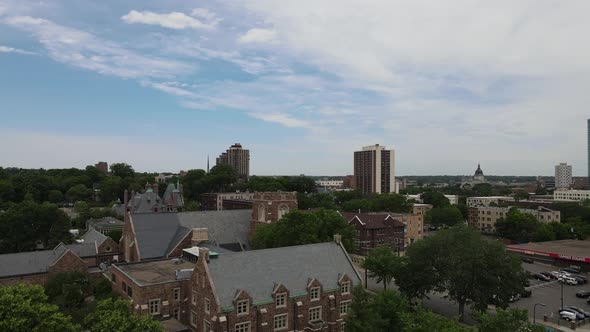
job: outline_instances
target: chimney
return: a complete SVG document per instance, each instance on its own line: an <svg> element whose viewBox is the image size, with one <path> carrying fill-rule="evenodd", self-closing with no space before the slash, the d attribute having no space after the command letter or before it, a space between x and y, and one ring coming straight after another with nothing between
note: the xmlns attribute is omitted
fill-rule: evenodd
<svg viewBox="0 0 590 332"><path fill-rule="evenodd" d="M128 199L128 191L126 188L124 191L123 205L124 204L125 211L127 211Z"/></svg>
<svg viewBox="0 0 590 332"><path fill-rule="evenodd" d="M191 245L193 246L197 246L201 243L207 241L208 241L208 229L206 228L193 228L192 231Z"/></svg>
<svg viewBox="0 0 590 332"><path fill-rule="evenodd" d="M205 259L203 260L208 263L209 261L209 254L210 250L206 248L203 248L199 247L199 260Z"/></svg>
<svg viewBox="0 0 590 332"><path fill-rule="evenodd" d="M340 245L342 241L342 236L339 234L334 234L334 242Z"/></svg>

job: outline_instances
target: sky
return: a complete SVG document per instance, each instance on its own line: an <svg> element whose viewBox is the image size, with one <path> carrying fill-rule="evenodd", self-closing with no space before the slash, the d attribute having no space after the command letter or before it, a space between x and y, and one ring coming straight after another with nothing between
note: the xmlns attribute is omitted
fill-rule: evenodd
<svg viewBox="0 0 590 332"><path fill-rule="evenodd" d="M486 1L309 0L129 1L52 0L48 1L0 0L0 166L35 168L81 167L101 161L130 163L137 171L177 171L206 167L208 155L214 165L215 157L237 141L251 152L251 174L352 175L353 151L376 143L396 150L396 175L473 174L479 161L486 175L550 175L559 161L573 164L574 175L587 175L586 119L590 117L590 42L589 0L508 0Z"/></svg>

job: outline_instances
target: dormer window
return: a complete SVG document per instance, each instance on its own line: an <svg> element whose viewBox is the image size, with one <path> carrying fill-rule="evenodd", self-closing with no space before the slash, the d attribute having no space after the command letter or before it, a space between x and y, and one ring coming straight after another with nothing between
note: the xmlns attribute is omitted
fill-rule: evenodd
<svg viewBox="0 0 590 332"><path fill-rule="evenodd" d="M310 290L310 297L311 301L316 301L320 300L320 287L312 287Z"/></svg>
<svg viewBox="0 0 590 332"><path fill-rule="evenodd" d="M237 313L239 315L247 314L249 311L249 301L247 300L241 300L236 303Z"/></svg>
<svg viewBox="0 0 590 332"><path fill-rule="evenodd" d="M342 282L341 285L341 292L343 295L351 293L350 292L350 282L346 281L348 282Z"/></svg>
<svg viewBox="0 0 590 332"><path fill-rule="evenodd" d="M276 295L275 302L277 308L286 307L286 305L287 293L280 293Z"/></svg>

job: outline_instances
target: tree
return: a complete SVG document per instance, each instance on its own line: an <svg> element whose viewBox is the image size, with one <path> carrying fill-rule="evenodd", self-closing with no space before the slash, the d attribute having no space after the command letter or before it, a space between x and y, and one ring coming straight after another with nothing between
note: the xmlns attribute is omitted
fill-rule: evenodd
<svg viewBox="0 0 590 332"><path fill-rule="evenodd" d="M258 225L253 235L252 242L252 246L257 249L280 247L306 244L332 241L335 234L340 234L342 238L342 243L349 252L353 249L353 237L355 233L354 226L348 224L344 218L335 211L320 209L322 210L305 212L296 210L286 214L279 221L269 224Z"/></svg>
<svg viewBox="0 0 590 332"><path fill-rule="evenodd" d="M371 278L376 278L376 282L383 282L384 290L386 290L388 284L390 284L401 264L399 257L394 254L390 247L382 246L370 250L363 263L363 268L367 270Z"/></svg>
<svg viewBox="0 0 590 332"><path fill-rule="evenodd" d="M350 310L346 318L345 332L381 332L388 322L380 316L378 311L375 311L372 305L373 301L369 294L365 291L363 287L359 285L353 289L353 300L351 304Z"/></svg>
<svg viewBox="0 0 590 332"><path fill-rule="evenodd" d="M72 332L77 331L81 328L72 323L71 318L59 312L59 308L47 302L48 299L42 287L38 285L26 286L22 284L13 286L0 287L0 331L20 331L47 332Z"/></svg>
<svg viewBox="0 0 590 332"><path fill-rule="evenodd" d="M50 278L45 286L45 291L50 301L63 309L68 309L81 306L84 300L84 298L90 294L90 284L88 279L85 274L78 272L63 272L55 275Z"/></svg>
<svg viewBox="0 0 590 332"><path fill-rule="evenodd" d="M475 230L463 225L458 225L448 230L444 230L415 243L408 248L402 265L395 277L401 292L410 298L420 298L432 291L446 292L450 299L458 303L460 320L463 320L465 306L471 304L477 309L484 310L493 299L498 307L503 308L508 305L510 297L523 291L523 287L526 277L519 259L506 252L502 244L498 242L492 242L482 238Z"/></svg>
<svg viewBox="0 0 590 332"><path fill-rule="evenodd" d="M102 202L105 203L118 200L123 202L122 196L124 191L123 187L123 183L121 177L117 176L106 176L100 183L100 197Z"/></svg>
<svg viewBox="0 0 590 332"><path fill-rule="evenodd" d="M422 193L420 197L425 204L432 204L434 208L450 206L450 201L441 193L433 191L429 191Z"/></svg>
<svg viewBox="0 0 590 332"><path fill-rule="evenodd" d="M522 212L515 208L511 208L506 214L506 217L497 221L495 225L497 235L520 243L529 242L531 241L540 224L532 214Z"/></svg>
<svg viewBox="0 0 590 332"><path fill-rule="evenodd" d="M129 302L121 299L107 298L107 299L99 301L94 312L87 316L84 323L93 332L163 332L164 330L160 324L147 315L137 316L131 313L131 307Z"/></svg>
<svg viewBox="0 0 590 332"><path fill-rule="evenodd" d="M66 193L66 198L72 202L81 201L86 201L91 199L93 194L93 193L92 189L87 188L84 184L78 184L78 185L71 187Z"/></svg>
<svg viewBox="0 0 590 332"><path fill-rule="evenodd" d="M481 332L503 332L507 331L520 332L543 332L547 330L542 326L532 324L528 320L528 314L527 310L514 309L512 308L507 310L499 309L497 310L496 314L490 314L486 312L480 313L478 319L480 323L478 331Z"/></svg>
<svg viewBox="0 0 590 332"><path fill-rule="evenodd" d="M113 176L116 176L121 178L122 179L128 178L132 178L135 176L135 172L133 168L129 165L125 163L115 163L110 165L110 170Z"/></svg>
<svg viewBox="0 0 590 332"><path fill-rule="evenodd" d="M221 192L228 191L237 181L238 177L236 172L232 166L224 164L222 164L213 167L207 175L205 179L205 183L209 191Z"/></svg>
<svg viewBox="0 0 590 332"><path fill-rule="evenodd" d="M475 184L472 189L473 194L476 196L489 196L493 195L493 189L491 185L487 183L482 183L478 184Z"/></svg>
<svg viewBox="0 0 590 332"><path fill-rule="evenodd" d="M298 209L304 210L314 208L337 209L337 205L334 203L334 199L331 194L319 193L306 194L302 193L297 193L298 205Z"/></svg>
<svg viewBox="0 0 590 332"><path fill-rule="evenodd" d="M49 191L48 196L48 201L52 203L59 203L63 202L64 198L64 197L63 193L59 190L54 189L54 190Z"/></svg>
<svg viewBox="0 0 590 332"><path fill-rule="evenodd" d="M442 207L434 208L428 211L426 215L425 219L428 223L436 225L440 225L453 226L460 223L464 220L461 211L457 207L453 206L444 206Z"/></svg>

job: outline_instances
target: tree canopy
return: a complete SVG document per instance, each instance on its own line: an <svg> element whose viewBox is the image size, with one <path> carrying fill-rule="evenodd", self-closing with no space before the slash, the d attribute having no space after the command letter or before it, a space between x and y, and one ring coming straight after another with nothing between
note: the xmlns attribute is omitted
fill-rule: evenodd
<svg viewBox="0 0 590 332"><path fill-rule="evenodd" d="M401 265L401 259L396 255L393 252L388 246L381 246L370 250L363 263L363 268L367 270L370 277L375 278L377 282L383 282L384 290L386 290L388 284L390 284Z"/></svg>
<svg viewBox="0 0 590 332"><path fill-rule="evenodd" d="M342 237L342 243L349 252L353 249L353 237L355 233L354 226L348 224L344 218L335 211L322 209L318 211L305 211L296 210L288 213L275 223L257 225L252 240L253 247L257 249L289 246L332 241L335 234L340 234Z"/></svg>
<svg viewBox="0 0 590 332"><path fill-rule="evenodd" d="M458 207L454 206L447 205L447 206L444 205L440 207L436 207L430 210L426 213L425 220L428 223L441 226L444 225L449 226L453 226L462 222L463 222L464 218L462 212Z"/></svg>
<svg viewBox="0 0 590 332"><path fill-rule="evenodd" d="M85 320L85 325L93 332L163 332L164 330L162 326L150 316L146 315L139 316L132 314L130 303L122 299L109 298L104 300L99 301L94 312L87 316Z"/></svg>
<svg viewBox="0 0 590 332"><path fill-rule="evenodd" d="M405 213L410 211L412 207L412 203L408 202L405 196L393 193L389 193L387 194L376 194L363 198L356 198L348 200L342 203L342 210L349 212L358 212L359 210L362 212L400 212Z"/></svg>

